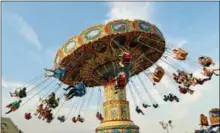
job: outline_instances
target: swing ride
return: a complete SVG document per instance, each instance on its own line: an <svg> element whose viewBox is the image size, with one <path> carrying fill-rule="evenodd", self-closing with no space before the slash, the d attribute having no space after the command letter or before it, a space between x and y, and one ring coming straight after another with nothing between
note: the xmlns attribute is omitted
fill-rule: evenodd
<svg viewBox="0 0 220 133"><path fill-rule="evenodd" d="M214 108L210 110L209 113L209 120L208 122L208 117L203 114L200 115L200 126L201 126L200 130L195 130L195 132L193 133L220 133L220 128L219 130L220 122L220 109L218 108Z"/></svg>
<svg viewBox="0 0 220 133"><path fill-rule="evenodd" d="M183 61L190 60L196 69L200 69L215 64L210 57L202 56L198 58L198 62L191 61L189 57L190 54L181 48L173 48L167 44L163 35L159 29L154 25L148 22L141 20L115 20L103 25L96 25L85 30L77 36L71 37L57 52L54 62L54 69L45 69L46 73L44 79L38 77L32 80L21 88L25 87L30 91L25 92L25 96L29 96L31 92L44 85L42 89L24 102L10 104L9 108L12 109L8 113L16 110L34 97L53 84L55 80L51 76L63 83L61 84L55 84L52 89L45 93L37 105L34 115L40 119L45 120L49 123L55 118L62 123L66 121L74 109L75 115L72 119L72 123L83 122L87 120L81 116L83 106L87 107L91 98L93 95L94 87L98 87L99 93L96 117L101 123L96 129L96 133L139 133L139 128L130 118L129 102L126 96L127 91L130 91L132 100L136 106L135 110L139 114L145 115L135 98L135 94L144 101L140 94L146 92L153 108L158 109L159 105L153 96L149 91L145 84L146 81L150 81L152 85L161 95L165 102L180 101L179 97L170 92L162 92L157 88L157 84L161 84L165 76L169 77L169 83L179 86L179 91L181 94L192 93L191 87L198 85L210 80L213 75L219 76L215 72L220 69L204 69L204 76L209 78L205 80L194 76L194 75L172 65L170 61L174 60ZM72 107L67 115L61 115L57 117L57 115L67 101L73 101ZM157 63L160 60L172 67L177 73L170 73ZM137 86L138 82L133 82L133 77L137 77L144 90L139 90ZM22 97L20 97L20 90L14 96L20 99L24 98L24 90L22 93ZM25 119L31 119L31 112L25 113ZM151 104L143 103L143 108L151 108ZM104 94L105 101L102 100L102 90ZM103 114L100 105L103 101ZM61 89L62 85L67 85L67 88ZM154 68L154 72L150 72L149 68ZM143 73L145 77L144 79L139 75ZM104 85L104 89L100 88ZM39 80L41 82L36 84Z"/></svg>

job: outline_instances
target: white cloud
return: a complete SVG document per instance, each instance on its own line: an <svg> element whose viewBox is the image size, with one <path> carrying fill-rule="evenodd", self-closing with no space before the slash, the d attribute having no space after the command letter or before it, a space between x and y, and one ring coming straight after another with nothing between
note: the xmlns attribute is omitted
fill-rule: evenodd
<svg viewBox="0 0 220 133"><path fill-rule="evenodd" d="M31 25L21 16L17 14L13 13L7 13L7 18L6 18L7 20L6 21L13 26L15 26L18 30L20 35L29 43L34 46L40 51L42 48L42 46L40 42L36 33Z"/></svg>
<svg viewBox="0 0 220 133"><path fill-rule="evenodd" d="M105 20L105 22L116 19L132 19L130 20L136 19L140 19L148 21L151 15L152 11L152 3L150 2L110 2L109 5L109 11L107 15L107 20Z"/></svg>

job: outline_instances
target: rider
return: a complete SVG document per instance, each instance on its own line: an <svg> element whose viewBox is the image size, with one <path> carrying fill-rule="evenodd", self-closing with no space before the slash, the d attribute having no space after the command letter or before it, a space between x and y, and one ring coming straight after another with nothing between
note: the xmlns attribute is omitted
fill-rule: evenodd
<svg viewBox="0 0 220 133"><path fill-rule="evenodd" d="M76 123L77 122L76 117L73 117L72 120L72 122Z"/></svg>
<svg viewBox="0 0 220 133"><path fill-rule="evenodd" d="M211 80L211 77L207 78L203 78L205 79L197 78L193 78L193 85L198 85L196 84L202 85L207 81Z"/></svg>
<svg viewBox="0 0 220 133"><path fill-rule="evenodd" d="M144 108L147 108L152 106L144 103L142 104Z"/></svg>
<svg viewBox="0 0 220 133"><path fill-rule="evenodd" d="M34 114L36 117L43 109L43 104L39 104L41 105L37 106L36 112Z"/></svg>
<svg viewBox="0 0 220 133"><path fill-rule="evenodd" d="M180 60L185 60L187 55L189 54L184 50L185 49L179 48L177 49L173 49L173 53L175 54L174 58Z"/></svg>
<svg viewBox="0 0 220 133"><path fill-rule="evenodd" d="M179 77L176 73L173 73L173 79L177 82L175 83L181 84L181 81L179 79L180 75Z"/></svg>
<svg viewBox="0 0 220 133"><path fill-rule="evenodd" d="M66 119L64 115L60 116L57 117L57 118L61 123L65 122Z"/></svg>
<svg viewBox="0 0 220 133"><path fill-rule="evenodd" d="M136 109L135 109L138 114L142 113L140 114L145 115L141 109L137 106L136 105Z"/></svg>
<svg viewBox="0 0 220 133"><path fill-rule="evenodd" d="M192 81L186 80L183 82L183 86L188 88L193 84Z"/></svg>
<svg viewBox="0 0 220 133"><path fill-rule="evenodd" d="M50 108L47 112L46 110L46 115L47 123L50 123L53 119L53 114L51 109Z"/></svg>
<svg viewBox="0 0 220 133"><path fill-rule="evenodd" d="M174 95L170 93L168 96L170 102L173 102L174 98Z"/></svg>
<svg viewBox="0 0 220 133"><path fill-rule="evenodd" d="M128 75L124 72L120 72L116 78L115 76L116 82L115 89L115 93L117 93L119 88L124 88L126 85L128 81L127 76Z"/></svg>
<svg viewBox="0 0 220 133"><path fill-rule="evenodd" d="M7 114L12 113L10 112L15 111L19 108L22 101L20 99L19 101L15 101L5 107L9 108L11 109L7 112L5 113Z"/></svg>
<svg viewBox="0 0 220 133"><path fill-rule="evenodd" d="M53 105L56 101L56 95L53 91L49 96L48 101L49 106Z"/></svg>
<svg viewBox="0 0 220 133"><path fill-rule="evenodd" d="M73 86L69 86L66 88L64 88L65 91L69 90L69 92L65 94L63 95L65 95L67 100L69 100L73 98L74 96L81 97L85 95L86 93L86 87L84 83L82 82L80 83L79 83Z"/></svg>
<svg viewBox="0 0 220 133"><path fill-rule="evenodd" d="M160 105L156 103L154 104L153 105L154 108L158 108L159 106Z"/></svg>
<svg viewBox="0 0 220 133"><path fill-rule="evenodd" d="M52 110L46 107L45 106L44 112L46 113L42 114L45 116L43 116L43 120L45 120L46 119L49 124L53 118Z"/></svg>
<svg viewBox="0 0 220 133"><path fill-rule="evenodd" d="M104 119L101 113L97 112L96 115L97 119L101 121L105 120Z"/></svg>
<svg viewBox="0 0 220 133"><path fill-rule="evenodd" d="M77 116L77 121L81 122L82 124L84 122L84 118L80 117L82 116L80 115Z"/></svg>
<svg viewBox="0 0 220 133"><path fill-rule="evenodd" d="M61 68L53 69L55 70L45 68L44 70L47 72L51 72L54 74L49 75L46 73L45 72L45 77L54 77L60 79L64 77L67 71L65 69Z"/></svg>
<svg viewBox="0 0 220 133"><path fill-rule="evenodd" d="M11 97L15 97L24 98L27 96L26 91L26 87L21 88L23 89L20 88L16 89L14 93L12 93L10 92Z"/></svg>
<svg viewBox="0 0 220 133"><path fill-rule="evenodd" d="M25 113L25 119L28 120L32 118L31 113Z"/></svg>
<svg viewBox="0 0 220 133"><path fill-rule="evenodd" d="M180 93L184 94L188 93L193 94L194 92L194 90L187 88L179 86L178 85Z"/></svg>
<svg viewBox="0 0 220 133"><path fill-rule="evenodd" d="M60 97L59 99L59 97L57 98L56 99L51 101L50 103L48 100L49 105L51 108L55 108L59 106Z"/></svg>
<svg viewBox="0 0 220 133"><path fill-rule="evenodd" d="M172 96L175 101L178 102L179 102L179 98L175 95Z"/></svg>
<svg viewBox="0 0 220 133"><path fill-rule="evenodd" d="M211 65L215 65L215 64L211 58L209 57L202 56L198 58L198 62L204 67L209 67Z"/></svg>
<svg viewBox="0 0 220 133"><path fill-rule="evenodd" d="M164 94L164 99L163 99L166 103L169 99L169 96L165 95Z"/></svg>
<svg viewBox="0 0 220 133"><path fill-rule="evenodd" d="M203 72L202 73L203 75L211 78L213 75L214 73L215 76L219 76L219 74L215 73L215 72L220 70L220 68L218 69L211 69L203 68Z"/></svg>
<svg viewBox="0 0 220 133"><path fill-rule="evenodd" d="M120 54L119 57L123 57L122 58L119 64L121 67L125 67L125 65L129 65L131 61L131 56L129 52L122 52L121 56Z"/></svg>

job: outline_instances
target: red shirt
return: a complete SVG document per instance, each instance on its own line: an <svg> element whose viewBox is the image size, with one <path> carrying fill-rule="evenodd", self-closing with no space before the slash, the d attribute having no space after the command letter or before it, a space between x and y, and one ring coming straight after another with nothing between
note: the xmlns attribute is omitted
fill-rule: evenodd
<svg viewBox="0 0 220 133"><path fill-rule="evenodd" d="M126 52L123 52L123 63L130 63L131 59L131 57L130 53Z"/></svg>
<svg viewBox="0 0 220 133"><path fill-rule="evenodd" d="M187 89L185 88L180 87L179 90L181 93L186 94L187 93Z"/></svg>

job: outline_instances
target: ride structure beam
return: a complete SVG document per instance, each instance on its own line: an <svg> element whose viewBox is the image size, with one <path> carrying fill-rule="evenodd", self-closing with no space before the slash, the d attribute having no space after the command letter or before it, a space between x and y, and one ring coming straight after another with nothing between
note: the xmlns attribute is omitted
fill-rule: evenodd
<svg viewBox="0 0 220 133"><path fill-rule="evenodd" d="M103 104L104 119L99 126L99 127L96 128L96 133L139 133L139 127L134 124L133 121L130 120L130 116L129 103L127 100L126 96L126 92L125 88L120 88L116 94L115 93L115 84L114 80L110 78L110 79L107 83L107 80L104 84L104 93L105 101Z"/></svg>

